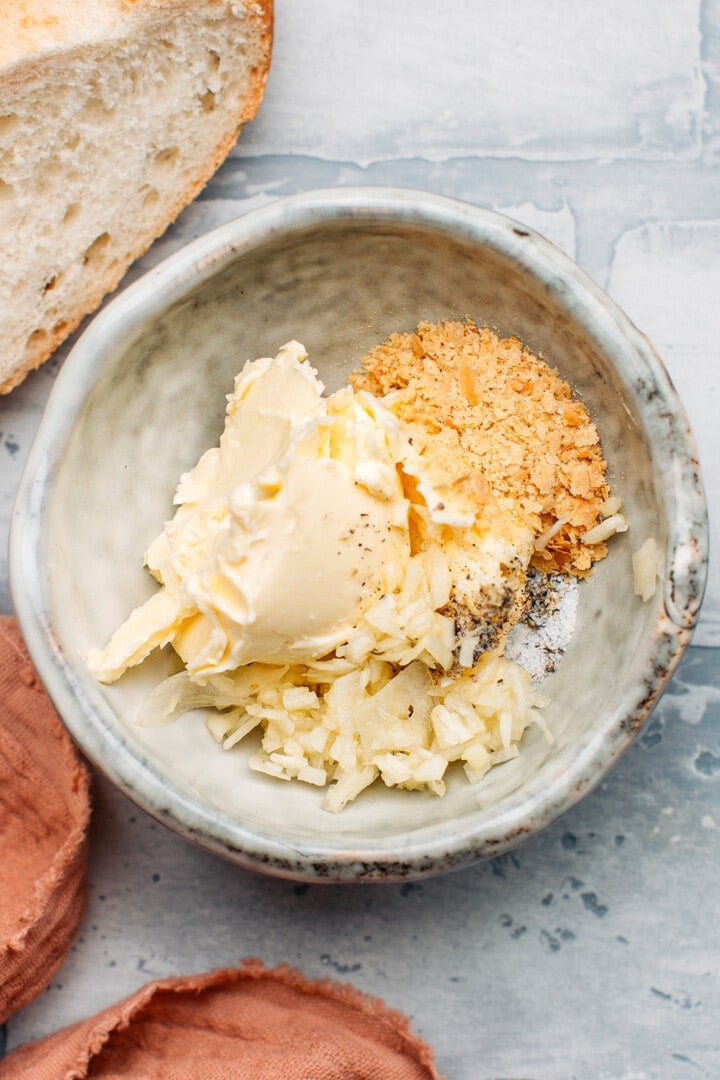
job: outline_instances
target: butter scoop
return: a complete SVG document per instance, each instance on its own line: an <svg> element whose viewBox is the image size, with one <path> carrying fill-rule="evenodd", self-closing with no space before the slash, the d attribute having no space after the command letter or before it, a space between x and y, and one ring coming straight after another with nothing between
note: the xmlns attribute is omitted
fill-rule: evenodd
<svg viewBox="0 0 720 1080"><path fill-rule="evenodd" d="M228 398L226 425L218 447L208 450L180 481L175 498L178 511L146 553L147 566L163 588L129 616L105 648L87 654L88 667L101 682L112 682L155 649L171 641L193 677L200 678L256 661L279 664L314 660L331 652L351 635L365 610L401 576L410 556L407 503L398 471L398 420L370 394L345 388L328 397L301 344L291 341L274 357L247 362Z"/></svg>

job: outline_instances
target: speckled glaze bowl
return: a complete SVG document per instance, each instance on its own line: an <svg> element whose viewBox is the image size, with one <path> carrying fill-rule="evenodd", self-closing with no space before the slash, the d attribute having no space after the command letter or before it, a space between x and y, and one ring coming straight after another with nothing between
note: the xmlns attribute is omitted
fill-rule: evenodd
<svg viewBox="0 0 720 1080"><path fill-rule="evenodd" d="M138 804L184 836L249 868L308 881L398 880L442 871L508 850L549 824L597 784L643 724L690 639L704 588L707 557L706 510L693 438L670 380L648 341L578 267L541 236L499 214L418 191L346 189L311 193L276 202L202 237L126 290L91 322L59 375L21 484L11 536L11 579L16 611L35 663L66 725L88 756ZM493 769L477 787L453 774L445 799L373 786L339 817L323 812L318 789L271 780L246 768L247 749L221 751L195 713L159 730L140 730L133 722L145 693L168 672L164 658L147 663L109 688L95 683L80 658L86 648L103 644L131 609L154 591L141 556L170 514L177 478L220 436L226 395L245 359L274 354L288 338L302 340L330 391L338 387L372 344L425 320L468 317L517 337L559 369L589 409L599 428L613 483L631 526L581 589L575 635L557 671L545 681L552 746L536 730L528 733L519 758ZM643 604L633 593L631 553L650 535L664 551L664 574L653 601Z"/></svg>

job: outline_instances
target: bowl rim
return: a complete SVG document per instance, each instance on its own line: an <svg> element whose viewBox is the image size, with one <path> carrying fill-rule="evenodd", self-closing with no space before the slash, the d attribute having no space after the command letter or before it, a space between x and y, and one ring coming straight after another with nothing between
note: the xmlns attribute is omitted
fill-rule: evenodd
<svg viewBox="0 0 720 1080"><path fill-rule="evenodd" d="M708 517L696 446L683 406L656 351L615 303L565 254L534 230L498 212L416 189L359 187L311 191L278 200L242 215L184 246L115 297L92 320L69 354L52 390L22 476L12 516L9 549L10 586L15 611L34 664L63 721L86 755L140 807L190 840L248 868L303 881L403 880L443 871L504 852L550 824L592 789L627 747L657 701L692 637L707 577ZM145 325L237 259L281 236L334 222L423 228L491 248L540 280L559 305L594 338L607 355L623 357L623 369L616 369L644 424L653 448L659 447L674 464L665 494L668 532L663 601L639 662L637 681L549 790L497 816L491 826L473 827L475 813L404 838L402 858L394 854L388 838L353 848L345 837L292 845L278 833L246 827L241 820L191 797L101 723L53 629L41 574L42 523L47 496L79 411L101 375L109 341L128 343Z"/></svg>

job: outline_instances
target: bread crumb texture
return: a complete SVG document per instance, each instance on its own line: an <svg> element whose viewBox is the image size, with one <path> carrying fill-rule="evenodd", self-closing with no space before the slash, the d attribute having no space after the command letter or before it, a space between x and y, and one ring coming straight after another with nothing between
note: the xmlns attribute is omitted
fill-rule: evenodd
<svg viewBox="0 0 720 1080"><path fill-rule="evenodd" d="M230 151L243 124L254 116L261 100L272 53L272 0L196 0L40 0L19 0L0 6L0 391L9 392L33 368L41 364L120 281L127 269L198 193Z"/></svg>
<svg viewBox="0 0 720 1080"><path fill-rule="evenodd" d="M583 575L608 552L605 543L583 544L580 537L599 521L607 495L606 470L598 433L584 405L575 399L569 386L549 365L530 352L515 338L500 338L488 328L479 329L470 320L462 322L422 323L414 333L394 334L366 356L351 382L355 389L363 388L383 398L385 404L410 427L414 449L445 469L446 479L461 488L487 489L500 507L516 514L541 538L553 533L546 543L540 542L532 560L538 569Z"/></svg>

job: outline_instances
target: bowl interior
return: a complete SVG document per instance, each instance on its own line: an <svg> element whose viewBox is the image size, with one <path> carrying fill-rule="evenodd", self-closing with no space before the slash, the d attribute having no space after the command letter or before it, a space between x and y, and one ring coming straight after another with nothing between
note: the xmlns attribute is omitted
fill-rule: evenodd
<svg viewBox="0 0 720 1080"><path fill-rule="evenodd" d="M647 655L662 599L644 605L633 595L631 552L650 534L664 547L666 531L662 476L632 396L595 336L576 321L558 286L537 279L521 259L419 222L392 223L367 218L319 221L241 252L198 284L190 279L181 296L107 345L100 375L55 458L43 508L41 583L55 645L73 667L74 693L93 717L96 734L90 756L110 756L114 745L127 745L147 773L161 778L170 807L177 791L232 833L236 821L259 836L274 837L298 852L306 845L347 852L369 849L400 854L432 837L446 836L449 849L465 833L515 828L582 761L590 762L581 784L597 779L604 746ZM394 331L412 330L420 321L468 317L519 338L556 368L586 404L600 431L614 491L622 498L631 531L611 544L611 554L581 588L576 633L557 671L546 680L546 718L555 738L550 746L538 731L528 733L519 759L493 769L479 786L470 786L461 772L451 776L446 798L374 787L338 817L321 811L319 790L257 776L245 764L251 749L242 745L227 753L214 744L197 712L162 730L142 730L133 723L146 690L167 673L167 657L156 658L111 687L99 687L84 669L80 656L87 647L102 645L131 610L154 590L141 561L144 550L172 514L172 496L180 474L219 439L226 397L236 373L249 358L272 354L291 337L303 342L329 391L341 386L367 349Z"/></svg>

